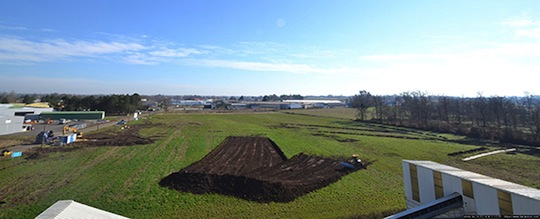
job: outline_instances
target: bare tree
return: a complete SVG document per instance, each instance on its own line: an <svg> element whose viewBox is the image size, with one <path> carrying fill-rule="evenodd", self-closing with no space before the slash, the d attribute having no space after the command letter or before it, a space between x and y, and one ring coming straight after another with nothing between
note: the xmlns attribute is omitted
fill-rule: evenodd
<svg viewBox="0 0 540 219"><path fill-rule="evenodd" d="M382 96L374 95L376 96L372 96L373 104L375 106L375 110L376 118L380 121L384 120L383 119L383 115L385 114L385 102L383 97Z"/></svg>
<svg viewBox="0 0 540 219"><path fill-rule="evenodd" d="M366 113L368 108L373 106L372 95L368 92L364 90L362 90L356 95L352 97L352 107L357 109L358 111L358 115L359 119L364 120L366 119Z"/></svg>

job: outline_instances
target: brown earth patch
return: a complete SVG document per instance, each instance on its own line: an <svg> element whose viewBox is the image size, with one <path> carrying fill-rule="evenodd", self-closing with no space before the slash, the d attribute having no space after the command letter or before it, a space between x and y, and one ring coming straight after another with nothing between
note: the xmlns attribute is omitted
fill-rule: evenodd
<svg viewBox="0 0 540 219"><path fill-rule="evenodd" d="M133 126L128 126L120 132L116 133L92 133L84 136L84 140L73 143L73 145L78 146L78 145L85 146L124 146L141 145L154 143L154 139L142 137L138 134L139 129L146 125L135 125Z"/></svg>
<svg viewBox="0 0 540 219"><path fill-rule="evenodd" d="M329 158L300 154L288 159L274 142L267 138L250 136L252 137L228 137L215 149L202 159L179 171L171 174L161 180L159 184L165 187L198 194L203 193L215 193L234 196L248 200L260 202L289 202L300 196L324 187L338 180L343 176L359 169L347 169L340 164L344 159Z"/></svg>
<svg viewBox="0 0 540 219"><path fill-rule="evenodd" d="M142 137L138 135L138 130L145 125L136 125L124 129L118 132L104 133L96 133L86 134L84 138L65 146L53 146L41 148L42 147L37 147L30 149L27 153L25 159L31 160L40 159L46 157L51 153L60 152L68 152L76 150L83 147L114 146L124 146L141 145L154 143L154 139Z"/></svg>
<svg viewBox="0 0 540 219"><path fill-rule="evenodd" d="M25 158L25 159L30 160L34 160L44 158L48 156L48 154L58 152L68 152L76 150L80 148L81 147L69 146L67 147L47 147L45 148L37 147L29 149Z"/></svg>

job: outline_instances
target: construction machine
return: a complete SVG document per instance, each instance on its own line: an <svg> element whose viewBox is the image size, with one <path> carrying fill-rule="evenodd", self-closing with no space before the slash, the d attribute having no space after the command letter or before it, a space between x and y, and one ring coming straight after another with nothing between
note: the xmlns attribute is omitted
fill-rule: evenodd
<svg viewBox="0 0 540 219"><path fill-rule="evenodd" d="M47 132L40 132L36 137L35 144L42 144L42 143L46 144L50 144L52 143L54 139L54 135L52 130L51 130Z"/></svg>
<svg viewBox="0 0 540 219"><path fill-rule="evenodd" d="M66 125L67 126L64 126L63 130L63 134L66 135L68 131L70 131L76 134L77 134L78 139L79 138L83 136L83 133L77 130L76 128Z"/></svg>
<svg viewBox="0 0 540 219"><path fill-rule="evenodd" d="M0 155L4 157L8 157L11 156L12 152L13 154L13 151L5 149L6 150L2 150L0 154Z"/></svg>

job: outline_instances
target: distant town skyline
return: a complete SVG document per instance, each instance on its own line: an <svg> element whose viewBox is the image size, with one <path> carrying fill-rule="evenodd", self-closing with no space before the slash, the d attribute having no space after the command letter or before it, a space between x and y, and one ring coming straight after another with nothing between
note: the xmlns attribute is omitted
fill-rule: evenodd
<svg viewBox="0 0 540 219"><path fill-rule="evenodd" d="M154 1L150 2L116 1L68 1L64 0L32 1L0 1L0 92L33 93L106 94L178 95L255 96L289 94L351 96L363 89L377 95L390 95L410 91L420 91L435 95L475 97L480 93L485 96L522 96L526 94L539 95L540 51L540 4L533 0L501 1L430 0L408 1L273 1L269 2L249 1Z"/></svg>

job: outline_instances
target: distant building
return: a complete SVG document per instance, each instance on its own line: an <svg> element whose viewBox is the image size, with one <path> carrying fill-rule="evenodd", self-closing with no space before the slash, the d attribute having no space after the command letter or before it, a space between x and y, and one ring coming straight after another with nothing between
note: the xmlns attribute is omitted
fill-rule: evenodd
<svg viewBox="0 0 540 219"><path fill-rule="evenodd" d="M231 103L229 107L231 109L238 110L245 109L247 108L247 104L243 103Z"/></svg>
<svg viewBox="0 0 540 219"><path fill-rule="evenodd" d="M283 102L292 104L293 103L299 104L303 106L303 108L327 108L344 107L345 105L342 101L336 100L284 100Z"/></svg>
<svg viewBox="0 0 540 219"><path fill-rule="evenodd" d="M246 108L253 109L298 109L302 108L302 105L297 103L276 102L275 102L266 101L262 102L252 102L246 103Z"/></svg>
<svg viewBox="0 0 540 219"><path fill-rule="evenodd" d="M58 111L54 112L42 112L40 115L40 119L45 120L53 120L68 119L89 120L95 120L104 119L105 115L105 111Z"/></svg>
<svg viewBox="0 0 540 219"><path fill-rule="evenodd" d="M25 131L28 126L24 125L24 121L29 120L37 120L40 114L44 112L52 112L53 108L32 107L20 106L12 104L0 104L0 135L4 135L18 132Z"/></svg>
<svg viewBox="0 0 540 219"><path fill-rule="evenodd" d="M171 104L177 107L203 107L203 106L213 102L213 100L209 99L207 100L171 100Z"/></svg>

